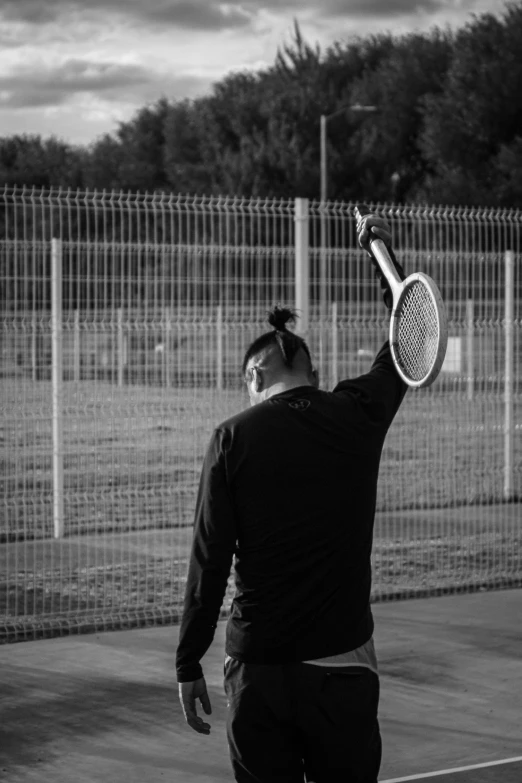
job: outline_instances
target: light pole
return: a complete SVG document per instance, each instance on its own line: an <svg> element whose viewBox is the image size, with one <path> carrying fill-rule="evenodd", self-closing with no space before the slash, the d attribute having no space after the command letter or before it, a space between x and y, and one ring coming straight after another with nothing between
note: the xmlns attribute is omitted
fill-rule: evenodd
<svg viewBox="0 0 522 783"><path fill-rule="evenodd" d="M356 103L344 106L329 115L321 114L320 119L320 205L321 224L320 239L321 243L320 264L319 308L320 312L319 335L319 361L322 375L324 370L324 346L323 333L326 317L327 262L326 239L326 212L327 190L327 125L328 121L339 115L350 111L358 113L368 114L378 112L378 107L374 105L364 105Z"/></svg>

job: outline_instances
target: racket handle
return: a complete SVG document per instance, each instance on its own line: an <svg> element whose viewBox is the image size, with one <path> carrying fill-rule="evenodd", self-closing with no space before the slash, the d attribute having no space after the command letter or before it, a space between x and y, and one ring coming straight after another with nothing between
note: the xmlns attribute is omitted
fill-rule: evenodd
<svg viewBox="0 0 522 783"><path fill-rule="evenodd" d="M402 289L402 282L397 270L384 241L376 237L371 237L369 241L371 254L377 263L391 289L394 301ZM366 204L360 204L355 207L355 215L359 223L364 217L374 215Z"/></svg>
<svg viewBox="0 0 522 783"><path fill-rule="evenodd" d="M389 253L384 241L376 237L370 240L370 244L371 252L388 283L392 292L394 301L402 289L402 282Z"/></svg>

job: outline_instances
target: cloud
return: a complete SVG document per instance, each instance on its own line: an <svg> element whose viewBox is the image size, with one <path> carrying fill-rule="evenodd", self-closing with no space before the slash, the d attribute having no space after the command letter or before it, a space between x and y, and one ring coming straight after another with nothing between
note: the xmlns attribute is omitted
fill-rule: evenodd
<svg viewBox="0 0 522 783"><path fill-rule="evenodd" d="M450 17L484 10L484 5L488 6L501 0L320 0L214 0L0 0L0 21L26 23L34 26L49 25L69 18L78 20L88 18L107 23L114 19L133 26L146 25L149 29L167 28L198 31L240 30L253 27L256 20L265 12L279 16L294 15L299 18L304 14L311 13L318 19L338 18L348 20L365 20L374 19L377 27L381 21L421 15L427 16L446 15Z"/></svg>
<svg viewBox="0 0 522 783"><path fill-rule="evenodd" d="M151 22L165 24L188 29L212 30L227 29L248 26L251 22L251 14L246 12L241 6L235 8L230 4L213 4L196 0L176 0L172 3L159 2L155 3L149 0L142 9L145 19Z"/></svg>
<svg viewBox="0 0 522 783"><path fill-rule="evenodd" d="M212 0L0 0L0 18L7 22L21 22L33 25L51 24L68 16L91 16L95 14L104 18L114 15L125 19L130 23L144 24L154 27L167 25L176 28L196 30L219 30L239 28L250 25L252 18L252 10L247 11L240 2L212 2Z"/></svg>
<svg viewBox="0 0 522 783"><path fill-rule="evenodd" d="M320 3L315 0L233 0L233 3L248 9L251 14L256 10L280 10L283 14L286 10L306 8L317 8L319 12L328 15L333 11L340 13L347 17L361 18L363 16L388 17L413 15L419 13L438 13L443 11L449 14L457 12L471 13L475 10L481 10L482 5L500 5L504 0L324 0Z"/></svg>
<svg viewBox="0 0 522 783"><path fill-rule="evenodd" d="M236 0L237 4L243 7L253 14L255 10L267 10L284 12L294 11L297 17L304 10L316 10L318 18L341 17L348 19L359 19L374 18L377 25L380 19L388 19L419 14L433 15L442 12L447 13L473 11L479 0L426 0L324 0L320 3L315 0Z"/></svg>
<svg viewBox="0 0 522 783"><path fill-rule="evenodd" d="M170 98L193 96L201 93L209 86L208 80L188 74L178 78L138 65L70 59L55 67L31 66L20 67L9 74L0 76L0 106L4 109L50 108L64 105L81 95L92 95L109 102L138 104L157 99L163 94Z"/></svg>
<svg viewBox="0 0 522 783"><path fill-rule="evenodd" d="M25 44L27 40L15 34L14 31L8 30L0 30L0 49L14 49L19 48Z"/></svg>
<svg viewBox="0 0 522 783"><path fill-rule="evenodd" d="M268 11L282 15L292 14L298 18L305 12L315 12L316 19L341 18L348 20L361 20L374 19L377 26L381 20L391 20L402 17L411 17L421 14L432 16L443 13L450 17L456 14L469 14L475 11L483 10L484 3L491 5L502 0L323 0L319 2L315 0L232 0L232 5L242 8L254 17L259 12Z"/></svg>
<svg viewBox="0 0 522 783"><path fill-rule="evenodd" d="M438 13L448 7L446 0L350 0L349 5L343 0L334 0L328 4L328 11L340 15L353 17L361 19L366 17L387 18L401 17L419 13L432 14Z"/></svg>

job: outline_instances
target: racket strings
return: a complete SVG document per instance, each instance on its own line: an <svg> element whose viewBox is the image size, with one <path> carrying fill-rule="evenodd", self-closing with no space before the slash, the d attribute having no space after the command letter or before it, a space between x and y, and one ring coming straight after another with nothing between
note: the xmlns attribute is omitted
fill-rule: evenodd
<svg viewBox="0 0 522 783"><path fill-rule="evenodd" d="M440 334L440 328L438 311L426 286L422 282L416 281L407 291L404 297L398 318L397 331L397 355L405 374L414 381L420 381L428 375L432 368L437 357Z"/></svg>

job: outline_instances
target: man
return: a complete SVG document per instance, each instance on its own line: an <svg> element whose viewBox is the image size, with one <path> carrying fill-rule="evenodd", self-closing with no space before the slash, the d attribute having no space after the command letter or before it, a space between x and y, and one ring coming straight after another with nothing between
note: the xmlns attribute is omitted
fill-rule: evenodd
<svg viewBox="0 0 522 783"><path fill-rule="evenodd" d="M241 783L337 783L376 783L382 755L378 718L379 683L370 604L371 572L370 563L379 461L386 433L408 389L395 370L387 342L380 351L367 375L339 383L333 392L321 392L306 342L285 327L294 317L291 311L276 307L268 319L273 329L259 338L246 350L243 372L252 407L216 427L204 461L196 509L194 533L176 663L180 697L187 723L196 731L208 735L211 727L196 712L197 698L208 716L212 711L200 662L212 642L234 555L236 590L226 631L225 688L228 700L227 737L235 780ZM371 232L390 245L391 236L386 221L367 215L358 226L359 242L368 252ZM384 279L378 272L387 306L391 307L391 296Z"/></svg>

